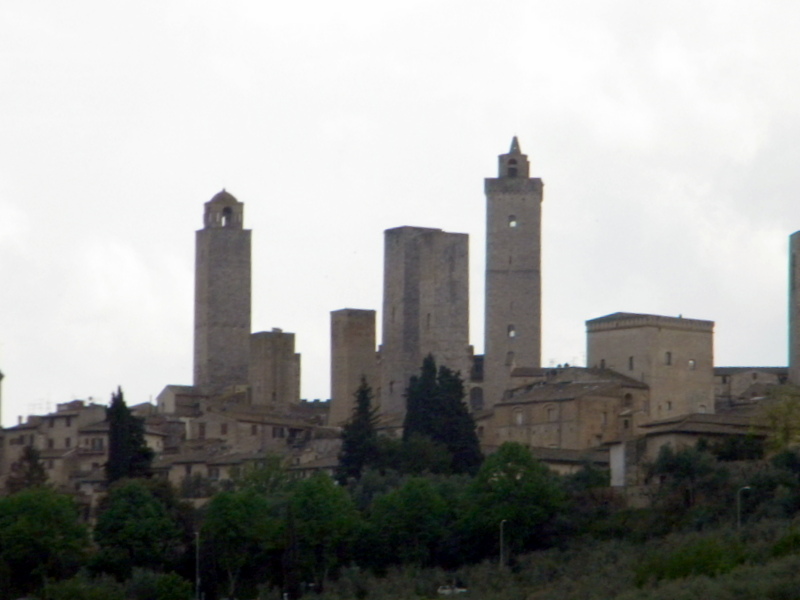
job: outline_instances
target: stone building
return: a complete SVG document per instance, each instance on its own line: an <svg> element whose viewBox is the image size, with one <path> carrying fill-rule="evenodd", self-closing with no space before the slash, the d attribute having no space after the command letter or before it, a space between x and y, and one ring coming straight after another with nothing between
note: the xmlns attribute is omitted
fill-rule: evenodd
<svg viewBox="0 0 800 600"><path fill-rule="evenodd" d="M541 363L541 209L543 186L541 179L529 177L529 160L521 151L518 141L514 136L509 152L499 156L498 177L485 179L486 207L485 350L483 368L483 406L489 409L502 398L503 392L511 387L510 373L516 367L539 367Z"/></svg>
<svg viewBox="0 0 800 600"><path fill-rule="evenodd" d="M577 367L542 370L541 377L529 384L507 391L502 400L494 406L494 420L495 446L510 441L522 443L530 447L557 448L575 450L597 448L610 441L634 437L641 423L646 422L649 398L649 387L642 382L607 369L590 369Z"/></svg>
<svg viewBox="0 0 800 600"><path fill-rule="evenodd" d="M205 204L204 227L196 232L194 362L194 386L208 393L216 393L232 386L247 384L248 380L251 324L251 231L243 228L244 205L223 189Z"/></svg>
<svg viewBox="0 0 800 600"><path fill-rule="evenodd" d="M374 393L379 386L378 377L378 366L376 354L376 311L346 308L331 312L331 392L329 422L332 425L342 425L353 415L355 395L363 376Z"/></svg>
<svg viewBox="0 0 800 600"><path fill-rule="evenodd" d="M587 321L587 362L589 366L613 370L647 384L650 389L650 419L657 420L693 413L714 413L713 336L714 323L710 321L643 314L616 313Z"/></svg>
<svg viewBox="0 0 800 600"><path fill-rule="evenodd" d="M380 352L381 366L381 385L377 395L382 415L400 417L405 413L405 393L410 377L418 374L424 357L431 353L439 366L444 365L466 377L470 369L469 315L468 235L458 233L450 233L437 229L405 226L386 230L385 235L383 311L383 341Z"/></svg>

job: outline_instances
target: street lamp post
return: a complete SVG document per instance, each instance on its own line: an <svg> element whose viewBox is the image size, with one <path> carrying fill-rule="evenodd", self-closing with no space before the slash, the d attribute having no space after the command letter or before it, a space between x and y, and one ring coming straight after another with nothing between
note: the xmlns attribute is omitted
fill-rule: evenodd
<svg viewBox="0 0 800 600"><path fill-rule="evenodd" d="M502 519L500 523L500 566L505 566L505 549L504 530L504 526L507 521L506 519Z"/></svg>
<svg viewBox="0 0 800 600"><path fill-rule="evenodd" d="M737 492L737 532L741 531L741 498L742 492L752 489L750 486L744 486L739 488Z"/></svg>
<svg viewBox="0 0 800 600"><path fill-rule="evenodd" d="M196 582L195 580L196 588L196 592L195 596L196 600L200 600L200 586L201 582L200 569L200 533L198 529L195 533L195 543L196 547L195 558Z"/></svg>

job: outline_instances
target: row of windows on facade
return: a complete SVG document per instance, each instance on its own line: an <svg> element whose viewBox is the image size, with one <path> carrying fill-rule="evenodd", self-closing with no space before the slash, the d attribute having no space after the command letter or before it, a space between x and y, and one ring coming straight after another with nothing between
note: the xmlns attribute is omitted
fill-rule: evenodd
<svg viewBox="0 0 800 600"><path fill-rule="evenodd" d="M664 365L669 366L673 366L673 357L671 352L667 351L664 357ZM635 360L634 356L628 356L628 370L632 372L635 368ZM696 369L696 359L689 359L687 362L687 366L691 371ZM600 359L600 369L606 369L606 363L605 359Z"/></svg>
<svg viewBox="0 0 800 600"><path fill-rule="evenodd" d="M28 435L23 435L9 440L9 445L35 445L35 437L32 433ZM104 448L104 438L85 438L83 446L86 448L102 451ZM54 449L56 441L54 438L47 438L46 445L48 449ZM72 448L72 438L67 436L64 440L64 448ZM2 438L0 438L0 445L2 445Z"/></svg>
<svg viewBox="0 0 800 600"><path fill-rule="evenodd" d="M286 437L286 431L284 427L272 427L272 438L278 439ZM198 439L206 439L207 431L206 423L198 423ZM219 426L219 434L222 436L227 436L229 431L227 423L221 423ZM250 428L250 434L254 436L259 434L259 426L256 424L252 424Z"/></svg>
<svg viewBox="0 0 800 600"><path fill-rule="evenodd" d="M558 410L556 406L545 406L544 411L547 422L557 422L559 418ZM513 412L514 425L521 425L525 424L525 410L521 407L516 407ZM631 408L633 401L632 395L629 393L624 395L622 404L623 408ZM601 422L603 426L607 426L607 412L601 412ZM624 422L624 427L627 428L629 424L627 418Z"/></svg>

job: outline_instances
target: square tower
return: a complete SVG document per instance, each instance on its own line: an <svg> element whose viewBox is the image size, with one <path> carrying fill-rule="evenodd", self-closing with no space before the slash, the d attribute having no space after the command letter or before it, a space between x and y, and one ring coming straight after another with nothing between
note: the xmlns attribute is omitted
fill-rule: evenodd
<svg viewBox="0 0 800 600"><path fill-rule="evenodd" d="M331 312L331 399L329 425L342 425L352 417L355 404L355 394L363 376L373 391L374 398L380 383L377 379L376 331L376 311L347 308Z"/></svg>
<svg viewBox="0 0 800 600"><path fill-rule="evenodd" d="M285 411L290 404L297 404L300 399L300 355L295 352L295 334L284 332L280 329L274 328L269 332L260 332L250 335L250 359L249 380L251 391L251 400L254 405L266 406L275 411Z"/></svg>
<svg viewBox="0 0 800 600"><path fill-rule="evenodd" d="M224 189L205 204L204 227L196 232L194 363L194 385L206 393L213 394L235 385L245 385L248 381L249 355L249 339L251 327L251 231L243 229L243 205Z"/></svg>
<svg viewBox="0 0 800 600"><path fill-rule="evenodd" d="M516 367L540 367L541 359L541 206L543 195L542 179L529 177L529 162L527 156L521 153L518 141L514 136L509 153L500 155L498 177L484 180L487 205L486 224L485 334L483 399L485 408L490 408L502 399L503 394L511 385L510 373Z"/></svg>
<svg viewBox="0 0 800 600"><path fill-rule="evenodd" d="M713 340L714 321L628 313L616 313L587 321L587 365L611 370L646 383L650 388L649 419L656 420L692 413L714 413Z"/></svg>
<svg viewBox="0 0 800 600"><path fill-rule="evenodd" d="M437 229L406 226L385 230L383 318L383 343L381 349L381 390L375 395L379 397L381 414L403 416L405 412L405 394L411 376L418 374L424 357L430 352L438 364L460 372L463 378L469 377L469 316L468 235L458 233L450 233Z"/></svg>

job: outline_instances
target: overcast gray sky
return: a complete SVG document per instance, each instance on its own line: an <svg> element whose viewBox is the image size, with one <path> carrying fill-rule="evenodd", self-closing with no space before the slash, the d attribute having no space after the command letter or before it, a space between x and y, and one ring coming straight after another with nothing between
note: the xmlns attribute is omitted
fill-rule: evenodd
<svg viewBox="0 0 800 600"><path fill-rule="evenodd" d="M121 384L130 403L150 400L168 383L191 383L194 231L201 226L203 203L224 187L245 204L245 224L253 230L253 331L278 327L294 333L303 363L303 397L327 398L329 391L329 312L343 307L381 309L383 229L405 224L471 234L472 342L482 351L484 209L483 178L496 176L496 158L517 134L546 190L543 210L544 362L584 364L584 321L619 310L715 320L717 365L781 365L786 360L786 237L800 227L800 144L800 3L787 1L494 0L244 2L164 1L129 2L4 0L0 5L0 369L5 373L3 423L12 424L19 415L54 409L56 403L90 396L103 402Z"/></svg>

